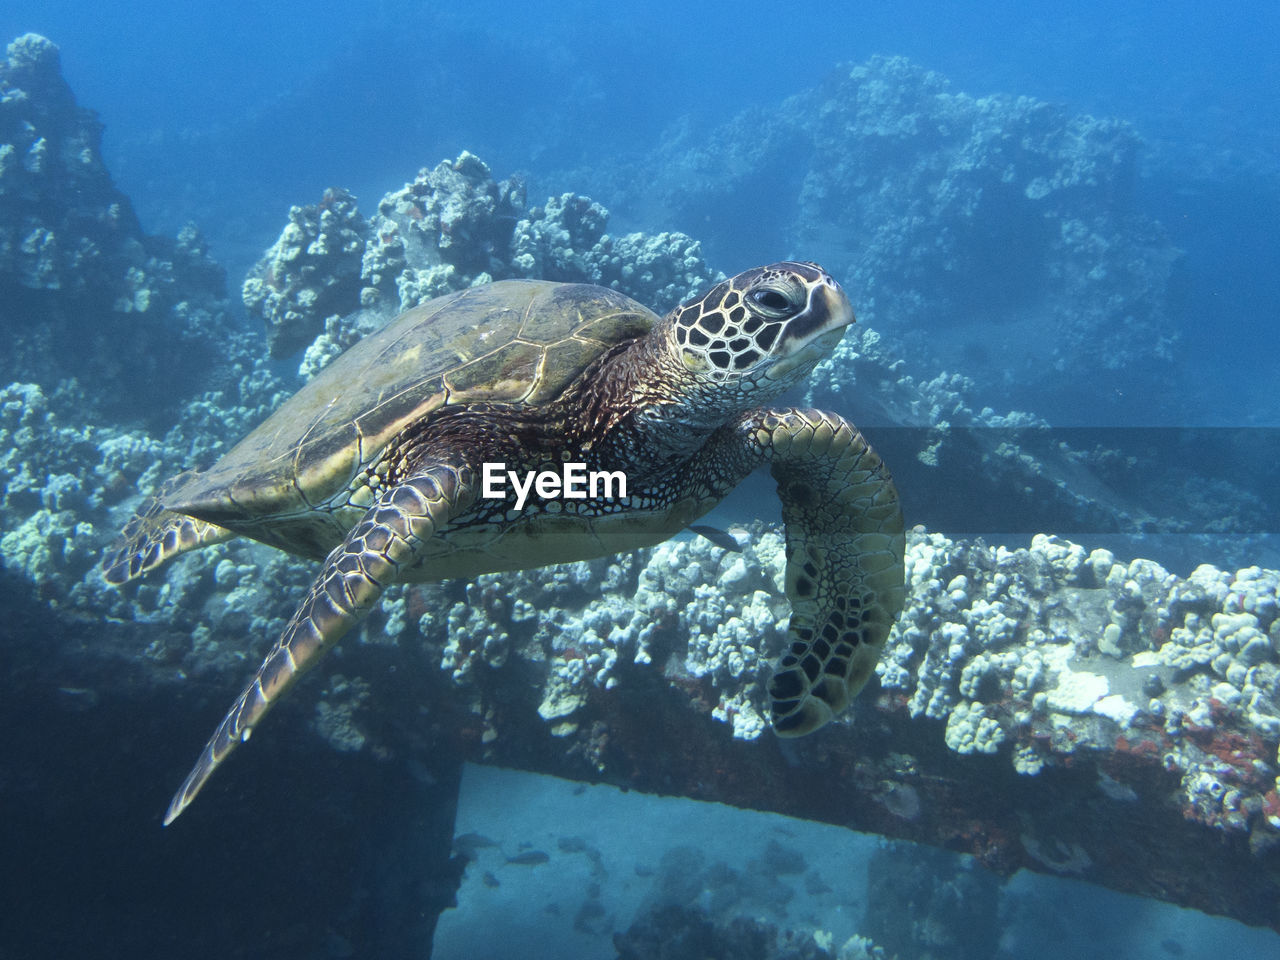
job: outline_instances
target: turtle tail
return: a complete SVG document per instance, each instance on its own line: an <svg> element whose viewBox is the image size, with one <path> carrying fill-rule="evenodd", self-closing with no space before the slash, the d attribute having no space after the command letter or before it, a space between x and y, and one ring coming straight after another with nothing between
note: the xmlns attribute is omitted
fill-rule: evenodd
<svg viewBox="0 0 1280 960"><path fill-rule="evenodd" d="M163 502L169 493L191 478L191 473L184 473L165 484L158 493L148 498L125 526L120 535L103 554L102 575L107 583L118 585L130 582L181 553L233 538L234 534L225 528L166 509Z"/></svg>

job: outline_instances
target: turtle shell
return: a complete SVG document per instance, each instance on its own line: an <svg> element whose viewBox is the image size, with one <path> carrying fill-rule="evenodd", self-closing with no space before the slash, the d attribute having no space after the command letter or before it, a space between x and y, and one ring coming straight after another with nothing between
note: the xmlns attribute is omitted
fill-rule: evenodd
<svg viewBox="0 0 1280 960"><path fill-rule="evenodd" d="M652 311L616 291L592 285L510 280L470 288L414 307L348 349L207 471L197 474L164 498L165 508L216 523L306 513L339 493L404 427L428 417L441 406L483 401L535 404L557 399L594 358L611 345L646 334L659 319Z"/></svg>

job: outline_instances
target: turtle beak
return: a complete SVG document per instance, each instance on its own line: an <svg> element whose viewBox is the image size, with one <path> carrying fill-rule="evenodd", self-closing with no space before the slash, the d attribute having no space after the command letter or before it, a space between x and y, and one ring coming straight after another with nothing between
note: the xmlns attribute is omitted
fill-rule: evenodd
<svg viewBox="0 0 1280 960"><path fill-rule="evenodd" d="M783 334L782 357L766 372L769 379L786 379L795 376L796 369L814 364L832 351L842 338L846 328L856 320L849 300L840 284L826 272L810 287L807 307L790 322Z"/></svg>
<svg viewBox="0 0 1280 960"><path fill-rule="evenodd" d="M819 280L810 287L807 307L790 322L783 336L794 344L793 349L801 349L813 340L834 331L841 331L856 320L851 305L843 289L836 280L824 272Z"/></svg>

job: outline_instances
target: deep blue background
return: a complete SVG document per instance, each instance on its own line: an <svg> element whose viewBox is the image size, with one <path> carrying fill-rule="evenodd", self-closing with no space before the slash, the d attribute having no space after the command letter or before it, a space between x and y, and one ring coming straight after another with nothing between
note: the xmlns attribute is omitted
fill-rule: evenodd
<svg viewBox="0 0 1280 960"><path fill-rule="evenodd" d="M1176 277L1177 315L1201 368L1185 390L1198 392L1217 422L1276 423L1274 325L1280 314L1280 249L1274 230L1280 211L1280 5L1273 3L1144 2L1082 5L1000 2L965 6L933 2L788 5L720 0L701 3L479 2L441 4L308 2L193 4L19 0L0 11L0 35L41 32L61 45L64 72L82 104L97 110L106 124L106 161L150 232L170 232L195 219L229 269L233 285L279 231L289 204L314 202L328 185L352 188L365 211L424 166L469 149L488 161L498 178L519 171L531 177L531 200L576 186L553 173L654 145L683 116L705 130L752 104L773 104L818 82L837 62L901 53L950 77L958 92L1024 94L1131 121L1152 144L1143 168L1142 203L1188 254ZM699 224L643 224L601 195L619 227L699 231Z"/></svg>

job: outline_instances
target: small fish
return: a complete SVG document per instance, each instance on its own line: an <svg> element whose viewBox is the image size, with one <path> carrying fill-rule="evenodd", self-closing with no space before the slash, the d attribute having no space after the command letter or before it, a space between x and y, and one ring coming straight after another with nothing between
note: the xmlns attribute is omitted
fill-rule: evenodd
<svg viewBox="0 0 1280 960"><path fill-rule="evenodd" d="M492 872L486 871L482 877L482 881L488 888L496 888L500 886L500 882L496 876Z"/></svg>
<svg viewBox="0 0 1280 960"><path fill-rule="evenodd" d="M743 547L733 535L726 531L707 525L695 524L687 526L690 531L701 536L717 546L728 551L739 553L743 552Z"/></svg>
<svg viewBox="0 0 1280 960"><path fill-rule="evenodd" d="M437 778L421 761L414 759L410 759L407 764L408 771L412 777L420 783L429 786L433 786L438 782Z"/></svg>
<svg viewBox="0 0 1280 960"><path fill-rule="evenodd" d="M804 885L806 892L813 896L817 896L826 893L832 892L832 888L824 882L820 875L815 871L810 871L805 877Z"/></svg>
<svg viewBox="0 0 1280 960"><path fill-rule="evenodd" d="M455 837L452 843L452 852L469 860L475 860L479 849L498 846L497 842L479 833L468 833Z"/></svg>
<svg viewBox="0 0 1280 960"><path fill-rule="evenodd" d="M89 710L97 706L99 702L99 694L90 688L63 686L57 688L58 692L62 695L63 703L73 710L81 712Z"/></svg>
<svg viewBox="0 0 1280 960"><path fill-rule="evenodd" d="M533 866L548 862L550 858L548 854L540 850L531 850L520 853L513 857L505 857L508 864Z"/></svg>

